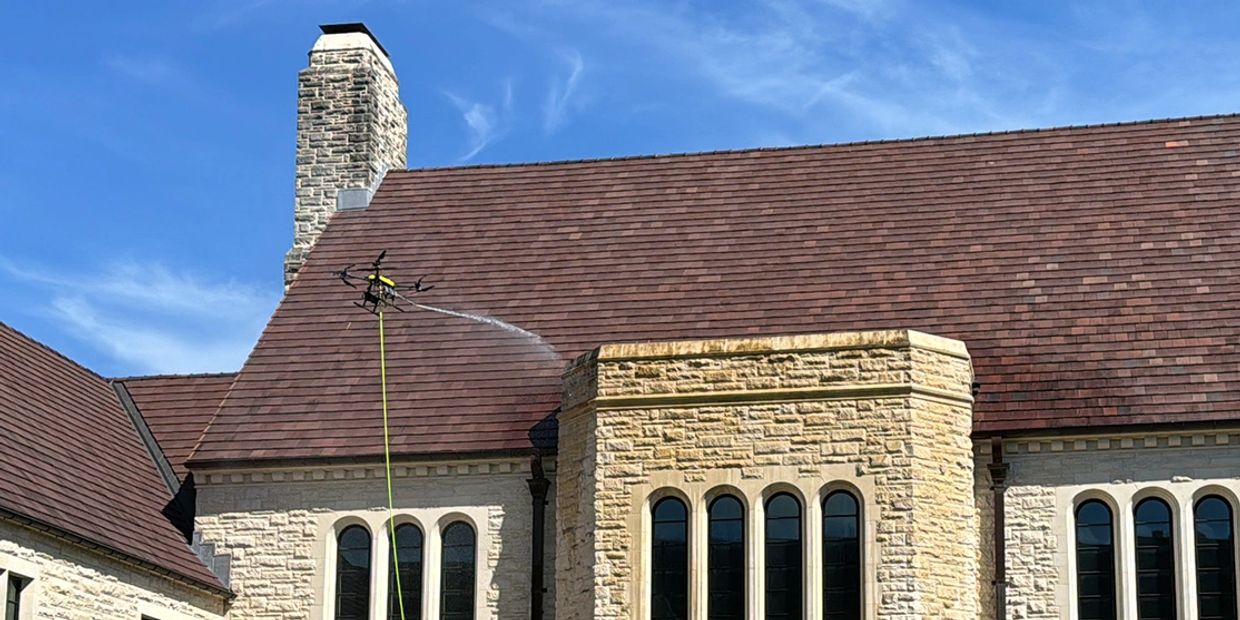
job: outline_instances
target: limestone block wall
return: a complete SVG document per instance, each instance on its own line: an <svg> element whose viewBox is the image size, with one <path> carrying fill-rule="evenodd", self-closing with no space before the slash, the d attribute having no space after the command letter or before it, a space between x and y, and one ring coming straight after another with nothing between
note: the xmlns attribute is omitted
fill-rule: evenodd
<svg viewBox="0 0 1240 620"><path fill-rule="evenodd" d="M0 573L9 571L32 580L22 593L23 620L135 620L145 615L162 620L219 620L224 618L226 602L222 596L215 595L38 531L5 521L0 521Z"/></svg>
<svg viewBox="0 0 1240 620"><path fill-rule="evenodd" d="M365 33L334 33L321 36L310 53L309 66L299 73L297 121L295 218L294 242L285 260L285 281L290 283L335 209L338 189L369 188L387 169L402 169L406 166L407 146L407 112L400 100L398 82L392 65L386 54Z"/></svg>
<svg viewBox="0 0 1240 620"><path fill-rule="evenodd" d="M1029 438L1005 442L1005 458L1010 464L1006 497L1007 616L1016 620L1072 618L1075 609L1074 556L1072 533L1074 508L1084 498L1099 498L1111 505L1114 516L1119 570L1117 588L1121 617L1136 618L1135 569L1132 512L1137 502L1152 495L1163 497L1172 507L1176 523L1179 618L1196 620L1193 545L1192 516L1193 503L1207 493L1227 497L1240 516L1240 430L1207 432L1167 432L1105 436ZM984 617L993 617L993 600L989 593L994 564L990 535L994 515L984 463L990 461L989 444L977 448L978 516L985 548L978 590L985 593Z"/></svg>
<svg viewBox="0 0 1240 620"><path fill-rule="evenodd" d="M560 422L558 489L557 608L562 619L639 619L649 617L645 575L646 517L652 498L672 492L687 498L699 523L702 505L714 488L725 488L757 507L771 491L785 490L801 496L807 523L821 518L818 504L825 490L842 486L861 492L865 515L865 603L869 619L925 618L975 620L977 612L977 537L971 428L971 368L964 344L908 330L773 338L607 345L575 361L567 370ZM819 542L808 527L807 610L820 607ZM705 618L703 571L692 569L691 617ZM761 617L761 569L751 566L749 617ZM761 541L760 524L753 518L748 540ZM761 563L761 552L750 552L751 563Z"/></svg>
<svg viewBox="0 0 1240 620"><path fill-rule="evenodd" d="M386 490L382 466L296 470L199 473L197 526L206 541L216 545L216 553L231 555L231 586L236 595L230 618L237 620L282 619L316 620L330 618L334 609L333 588L335 535L339 528L355 522L372 531L372 576L371 602L373 620L386 619L386 574L388 564ZM397 522L415 521L425 533L423 617L437 617L439 585L439 533L450 521L465 520L474 525L478 544L476 616L479 620L529 617L529 603L532 508L527 482L531 472L525 460L396 465L393 470ZM546 581L551 588L554 551L548 549ZM548 539L554 530L553 522L547 524ZM546 618L554 618L554 609L550 604Z"/></svg>

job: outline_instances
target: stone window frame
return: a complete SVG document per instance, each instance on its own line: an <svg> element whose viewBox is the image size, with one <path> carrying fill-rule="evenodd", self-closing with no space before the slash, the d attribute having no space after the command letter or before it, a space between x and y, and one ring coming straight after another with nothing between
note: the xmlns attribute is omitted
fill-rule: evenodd
<svg viewBox="0 0 1240 620"><path fill-rule="evenodd" d="M1170 484L1118 483L1090 488L1077 492L1062 506L1061 519L1064 544L1060 549L1065 558L1061 566L1066 567L1067 600L1065 607L1067 620L1078 620L1075 524L1075 510L1081 503L1091 500L1103 501L1112 510L1115 545L1117 618L1121 620L1137 620L1137 607L1134 509L1139 502L1150 497L1157 497L1167 502L1172 512L1176 569L1177 615L1180 620L1193 620L1197 619L1196 546L1185 542L1195 540L1194 506L1199 499L1213 494L1222 497L1232 504L1233 531L1240 532L1240 494L1228 486L1212 482L1181 483L1177 481ZM1240 567L1240 543L1234 549L1236 566ZM1240 600L1240 579L1237 585L1237 600Z"/></svg>
<svg viewBox="0 0 1240 620"><path fill-rule="evenodd" d="M438 507L432 508L397 510L389 523L386 510L377 510L327 514L320 522L320 552L319 573L315 581L317 614L311 616L319 620L334 620L335 569L337 536L341 530L351 525L362 525L372 534L370 606L369 620L387 620L388 565L392 558L389 528L408 523L418 526L423 532L422 618L439 618L440 571L443 529L453 522L464 522L473 528L475 536L475 620L488 620L496 617L485 603L494 578L492 567L486 561L487 551L494 543L490 531L481 525L490 522L487 507Z"/></svg>
<svg viewBox="0 0 1240 620"><path fill-rule="evenodd" d="M802 503L804 603L803 608L808 617L822 617L822 502L830 492L846 489L856 497L861 512L862 562L862 619L877 618L878 583L875 568L883 546L877 535L877 488L872 477L857 477L855 466L831 465L822 468L820 475L807 476L796 467L776 466L760 478L743 478L738 472L726 470L695 472L691 483L681 471L658 472L647 482L634 489L633 517L629 521L634 528L633 567L630 589L636 609L635 619L649 620L649 546L651 542L651 507L661 498L674 495L685 501L689 510L690 570L689 619L705 620L707 595L708 505L718 495L730 494L741 500L745 513L747 577L746 617L763 618L765 600L764 579L765 501L778 492L790 492Z"/></svg>
<svg viewBox="0 0 1240 620"><path fill-rule="evenodd" d="M27 585L22 589L22 596L21 609L18 616L19 620L27 620L35 618L35 604L40 597L42 582L39 567L35 564L21 558L0 554L0 619L5 612L10 576L16 576L28 581Z"/></svg>

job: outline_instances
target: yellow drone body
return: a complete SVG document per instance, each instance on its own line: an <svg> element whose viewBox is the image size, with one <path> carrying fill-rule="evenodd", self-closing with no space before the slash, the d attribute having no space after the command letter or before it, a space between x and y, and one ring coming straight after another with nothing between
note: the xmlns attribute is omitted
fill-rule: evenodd
<svg viewBox="0 0 1240 620"><path fill-rule="evenodd" d="M392 288L397 288L397 284L391 279L380 274L372 274L367 275L367 280L372 282L377 279L380 284Z"/></svg>

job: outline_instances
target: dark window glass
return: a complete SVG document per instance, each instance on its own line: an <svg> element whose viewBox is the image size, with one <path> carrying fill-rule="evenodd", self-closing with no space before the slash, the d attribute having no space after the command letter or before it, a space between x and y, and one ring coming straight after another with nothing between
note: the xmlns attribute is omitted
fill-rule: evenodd
<svg viewBox="0 0 1240 620"><path fill-rule="evenodd" d="M404 620L421 620L423 567L423 532L414 524L405 523L395 527L395 540L396 552L389 571L389 587L388 614L389 620L401 620L401 602L403 602ZM399 597L397 586L397 574L399 570Z"/></svg>
<svg viewBox="0 0 1240 620"><path fill-rule="evenodd" d="M1134 509L1134 514L1138 615L1139 620L1176 620L1176 590L1172 514L1169 506L1163 499L1149 498L1139 502Z"/></svg>
<svg viewBox="0 0 1240 620"><path fill-rule="evenodd" d="M469 524L457 521L447 526L443 532L441 577L442 581L441 596L441 620L470 620L474 619L475 603L475 573L476 553L475 532Z"/></svg>
<svg viewBox="0 0 1240 620"><path fill-rule="evenodd" d="M802 580L801 507L797 499L790 494L780 493L770 498L766 504L765 517L765 619L770 620L800 620L802 613Z"/></svg>
<svg viewBox="0 0 1240 620"><path fill-rule="evenodd" d="M338 533L336 576L336 606L335 619L340 620L366 620L369 616L370 572L371 540L369 532L361 526L353 525L345 528Z"/></svg>
<svg viewBox="0 0 1240 620"><path fill-rule="evenodd" d="M1116 620L1115 574L1115 565L1112 512L1106 504L1097 500L1090 500L1080 504L1076 511L1076 540L1078 620Z"/></svg>
<svg viewBox="0 0 1240 620"><path fill-rule="evenodd" d="M1232 507L1226 500L1217 496L1209 496L1197 501L1194 512L1198 616L1200 620L1237 620L1235 550Z"/></svg>
<svg viewBox="0 0 1240 620"><path fill-rule="evenodd" d="M861 561L860 511L858 501L852 494L845 491L836 491L829 494L823 502L823 620L859 620L861 616L861 594L862 584Z"/></svg>
<svg viewBox="0 0 1240 620"><path fill-rule="evenodd" d="M713 620L743 620L745 616L745 564L744 529L745 523L743 506L739 499L729 494L714 499L709 508L708 589L708 619Z"/></svg>
<svg viewBox="0 0 1240 620"><path fill-rule="evenodd" d="M669 497L657 501L652 509L651 578L651 620L685 620L688 616L688 523L686 506L680 499Z"/></svg>
<svg viewBox="0 0 1240 620"><path fill-rule="evenodd" d="M8 584L5 603L5 620L17 620L20 616L21 610L22 592L30 582L30 580L10 573L8 577Z"/></svg>

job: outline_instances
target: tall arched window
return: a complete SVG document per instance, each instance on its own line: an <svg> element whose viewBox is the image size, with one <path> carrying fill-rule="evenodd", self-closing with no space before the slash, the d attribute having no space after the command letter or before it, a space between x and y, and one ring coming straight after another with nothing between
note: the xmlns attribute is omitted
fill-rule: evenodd
<svg viewBox="0 0 1240 620"><path fill-rule="evenodd" d="M1197 501L1194 512L1198 616L1200 620L1237 620L1235 546L1232 508L1226 500L1218 496L1207 496Z"/></svg>
<svg viewBox="0 0 1240 620"><path fill-rule="evenodd" d="M388 614L389 620L402 620L401 602L403 602L404 620L420 620L422 603L423 557L423 532L417 525L407 523L397 526L394 533L396 550L389 572L389 587ZM398 593L398 572L399 574L399 596Z"/></svg>
<svg viewBox="0 0 1240 620"><path fill-rule="evenodd" d="M350 525L339 531L337 539L336 577L335 586L335 620L367 620L369 613L371 540L370 533L364 527L357 525Z"/></svg>
<svg viewBox="0 0 1240 620"><path fill-rule="evenodd" d="M1078 620L1115 620L1116 614L1114 541L1112 511L1103 501L1089 500L1080 504L1076 510L1075 519L1077 578Z"/></svg>
<svg viewBox="0 0 1240 620"><path fill-rule="evenodd" d="M859 620L861 616L861 595L862 587L860 517L860 508L856 497L847 491L834 491L823 500L823 620Z"/></svg>
<svg viewBox="0 0 1240 620"><path fill-rule="evenodd" d="M681 500L673 497L667 497L656 502L652 508L651 571L651 620L685 620L688 616L688 569L689 561L687 508Z"/></svg>
<svg viewBox="0 0 1240 620"><path fill-rule="evenodd" d="M1138 502L1134 510L1138 615L1138 620L1175 620L1177 615L1176 608L1176 584L1172 514L1170 506L1160 498L1148 498Z"/></svg>
<svg viewBox="0 0 1240 620"><path fill-rule="evenodd" d="M708 511L709 526L708 569L708 600L707 615L709 620L743 620L745 616L745 566L744 528L745 524L743 503L733 495L722 495L711 502Z"/></svg>
<svg viewBox="0 0 1240 620"><path fill-rule="evenodd" d="M802 613L803 585L801 525L801 507L799 501L789 493L778 493L767 501L765 512L765 620L800 620Z"/></svg>
<svg viewBox="0 0 1240 620"><path fill-rule="evenodd" d="M473 620L475 608L475 580L476 546L474 528L467 523L459 521L450 524L443 530L442 537L441 588L440 616L441 620Z"/></svg>

